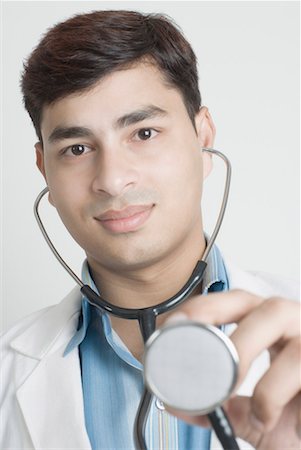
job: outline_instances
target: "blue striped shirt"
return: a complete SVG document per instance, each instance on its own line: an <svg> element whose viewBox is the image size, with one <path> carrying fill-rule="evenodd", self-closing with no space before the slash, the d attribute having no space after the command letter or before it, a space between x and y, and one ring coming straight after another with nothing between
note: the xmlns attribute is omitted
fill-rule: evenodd
<svg viewBox="0 0 301 450"><path fill-rule="evenodd" d="M93 450L134 450L133 432L134 421L143 388L142 365L130 352L112 328L109 315L100 311L88 303L87 299L83 298L78 330L67 346L64 356L78 346L81 362L83 391L86 428ZM153 399L148 418L146 430L146 441L149 450L208 450L210 445L210 430L199 427L189 425L168 414L161 406L157 399ZM228 281L224 265L219 250L214 246L210 253L202 287L203 294L214 291L228 290ZM82 276L83 282L98 291L91 276L87 262L83 264Z"/></svg>

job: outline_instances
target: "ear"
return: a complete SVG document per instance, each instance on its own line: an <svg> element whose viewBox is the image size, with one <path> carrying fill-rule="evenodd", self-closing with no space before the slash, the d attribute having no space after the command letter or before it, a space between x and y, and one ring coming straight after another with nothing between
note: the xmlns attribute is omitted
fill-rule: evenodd
<svg viewBox="0 0 301 450"><path fill-rule="evenodd" d="M36 164L38 168L42 174L46 182L47 183L45 171L44 160L44 153L42 144L40 141L35 144L36 156Z"/></svg>
<svg viewBox="0 0 301 450"><path fill-rule="evenodd" d="M216 131L214 123L210 114L207 107L203 106L195 116L195 124L198 140L201 148L213 148ZM203 152L203 179L205 179L210 173L213 167L212 162L212 155L207 152Z"/></svg>
<svg viewBox="0 0 301 450"><path fill-rule="evenodd" d="M37 142L35 145L36 155L36 164L38 168L42 174L46 182L46 184L48 184L46 175L44 157L44 152L43 147L41 142ZM49 191L48 198L48 200L54 207L55 205L51 196L50 192Z"/></svg>

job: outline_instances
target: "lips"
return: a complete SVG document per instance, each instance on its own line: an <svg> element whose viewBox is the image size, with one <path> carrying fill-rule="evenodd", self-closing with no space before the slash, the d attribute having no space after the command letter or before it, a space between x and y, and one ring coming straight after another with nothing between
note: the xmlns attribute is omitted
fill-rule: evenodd
<svg viewBox="0 0 301 450"><path fill-rule="evenodd" d="M149 205L133 205L121 210L110 210L101 215L95 218L100 222L103 227L109 231L115 233L124 233L137 230L146 222L150 215L152 211L154 205L153 204Z"/></svg>

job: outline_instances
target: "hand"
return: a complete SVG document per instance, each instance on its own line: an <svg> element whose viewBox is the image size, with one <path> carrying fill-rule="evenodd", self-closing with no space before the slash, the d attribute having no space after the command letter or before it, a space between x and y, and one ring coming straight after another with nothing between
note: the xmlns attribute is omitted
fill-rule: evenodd
<svg viewBox="0 0 301 450"><path fill-rule="evenodd" d="M216 325L236 322L238 326L230 337L238 352L240 360L238 380L235 391L243 381L253 360L264 350L268 348L271 358L271 364L269 368L256 385L252 397L240 397L234 394L224 405L237 436L245 440L258 450L281 450L292 449L299 450L301 446L301 378L300 355L301 351L300 328L300 305L296 302L274 297L265 300L247 292L238 290L193 298L179 308L178 312L171 316L175 321L177 316L206 323ZM187 422L204 426L209 426L209 420L204 416L187 416L177 411L170 411Z"/></svg>

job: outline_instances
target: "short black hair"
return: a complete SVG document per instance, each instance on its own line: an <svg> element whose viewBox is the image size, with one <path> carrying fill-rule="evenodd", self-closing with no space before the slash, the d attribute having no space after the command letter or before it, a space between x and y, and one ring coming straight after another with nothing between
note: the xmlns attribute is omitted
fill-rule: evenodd
<svg viewBox="0 0 301 450"><path fill-rule="evenodd" d="M116 70L127 68L141 60L148 60L159 68L166 82L177 88L182 95L184 103L190 118L194 125L194 118L201 105L201 98L198 85L197 60L191 47L176 24L168 16L161 14L144 14L135 11L113 10L107 10L77 15L52 27L45 35L25 63L21 81L24 104L33 122L38 137L42 143L40 124L41 125L43 107L74 92L87 90L94 86L100 79Z"/></svg>

